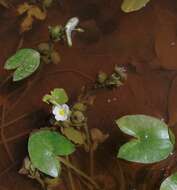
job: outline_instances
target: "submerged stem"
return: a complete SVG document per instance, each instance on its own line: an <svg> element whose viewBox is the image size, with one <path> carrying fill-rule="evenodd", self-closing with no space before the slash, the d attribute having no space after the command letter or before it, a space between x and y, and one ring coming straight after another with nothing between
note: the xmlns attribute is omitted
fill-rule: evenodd
<svg viewBox="0 0 177 190"><path fill-rule="evenodd" d="M66 168L68 168L67 172L68 170L68 176L71 188L71 190L76 190L74 183L73 177L71 171L69 167ZM68 155L66 158L67 162L70 162L69 157Z"/></svg>
<svg viewBox="0 0 177 190"><path fill-rule="evenodd" d="M58 157L59 161L64 164L64 165L68 167L74 171L86 180L90 182L95 188L95 189L99 190L100 188L96 182L90 177L82 171L74 166L69 162L65 159L60 157Z"/></svg>

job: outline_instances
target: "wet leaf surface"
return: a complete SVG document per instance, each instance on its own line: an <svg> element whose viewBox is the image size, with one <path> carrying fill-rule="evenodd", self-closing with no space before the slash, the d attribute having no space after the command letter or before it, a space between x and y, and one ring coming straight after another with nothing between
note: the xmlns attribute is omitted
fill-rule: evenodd
<svg viewBox="0 0 177 190"><path fill-rule="evenodd" d="M54 132L47 130L43 130L32 134L29 139L28 144L28 149L29 155L33 165L42 172L50 176L54 177L58 177L60 173L61 169L60 163L59 162L57 158L57 156L61 156L68 155L74 152L75 149L73 144L69 141L63 136L56 132Z"/></svg>
<svg viewBox="0 0 177 190"><path fill-rule="evenodd" d="M124 0L121 7L123 11L129 13L127 12L131 12L139 10L144 7L145 7L145 5L151 0Z"/></svg>
<svg viewBox="0 0 177 190"><path fill-rule="evenodd" d="M160 190L176 190L177 188L177 173L175 173L173 174L166 179L164 181L161 185Z"/></svg>
<svg viewBox="0 0 177 190"><path fill-rule="evenodd" d="M40 55L36 50L32 49L19 49L14 55L9 58L8 59L5 64L4 68L8 70L16 69L13 75L13 81L18 81L23 79L29 76L36 71L40 64Z"/></svg>
<svg viewBox="0 0 177 190"><path fill-rule="evenodd" d="M143 163L152 163L160 161L168 157L171 152L172 152L173 148L173 144L171 141L170 136L168 130L168 126L162 121L153 117L142 115L132 115L128 116L125 116L117 120L116 122L122 132L131 136L135 137L135 139L133 139L129 142L120 147L118 154L118 157L129 161Z"/></svg>

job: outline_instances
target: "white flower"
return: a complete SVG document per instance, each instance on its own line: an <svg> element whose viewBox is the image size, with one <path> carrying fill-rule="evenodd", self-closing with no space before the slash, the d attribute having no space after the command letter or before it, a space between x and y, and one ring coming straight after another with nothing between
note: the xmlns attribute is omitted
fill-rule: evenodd
<svg viewBox="0 0 177 190"><path fill-rule="evenodd" d="M54 115L56 120L59 121L64 121L68 119L70 113L69 106L66 104L61 104L63 105L58 105L54 106L52 112Z"/></svg>

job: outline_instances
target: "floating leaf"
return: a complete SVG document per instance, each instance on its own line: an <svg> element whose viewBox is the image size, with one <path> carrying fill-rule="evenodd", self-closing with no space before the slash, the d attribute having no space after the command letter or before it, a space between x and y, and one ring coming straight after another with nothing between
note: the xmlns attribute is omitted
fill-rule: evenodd
<svg viewBox="0 0 177 190"><path fill-rule="evenodd" d="M123 2L121 8L124 12L128 13L131 12L136 11L146 6L146 4L151 0L123 0Z"/></svg>
<svg viewBox="0 0 177 190"><path fill-rule="evenodd" d="M176 190L177 188L177 172L175 173L166 179L165 180L161 185L160 190Z"/></svg>
<svg viewBox="0 0 177 190"><path fill-rule="evenodd" d="M83 145L85 142L86 137L85 136L82 132L77 130L72 127L64 127L62 130L62 132L68 139L72 141L76 144L78 144Z"/></svg>
<svg viewBox="0 0 177 190"><path fill-rule="evenodd" d="M57 177L60 173L61 169L60 164L57 158L57 156L61 156L68 155L74 152L75 148L73 144L63 136L56 132L55 132L48 130L41 130L31 135L28 142L28 149L29 155L33 165L42 172L53 177Z"/></svg>
<svg viewBox="0 0 177 190"><path fill-rule="evenodd" d="M21 24L21 32L24 32L30 30L32 27L32 23L33 25L34 18L40 20L44 20L46 17L46 13L41 10L40 8L35 5L31 5L27 3L26 3L19 5L19 7L17 9L18 14L21 15L25 13L28 15L26 16Z"/></svg>
<svg viewBox="0 0 177 190"><path fill-rule="evenodd" d="M29 76L36 71L40 64L40 55L36 50L32 49L20 49L20 50L6 61L4 68L8 70L15 69L16 69L13 76L13 81L18 81L23 79Z"/></svg>
<svg viewBox="0 0 177 190"><path fill-rule="evenodd" d="M46 95L43 97L43 101L47 103L58 104L66 104L64 103L68 102L69 98L68 98L67 94L64 89L60 88L55 88L52 92L51 90L51 95Z"/></svg>
<svg viewBox="0 0 177 190"><path fill-rule="evenodd" d="M169 129L166 124L162 121L153 117L144 115L131 115L129 116L125 116L117 120L116 122L120 129L122 131L126 134L127 134L132 136L136 138L127 143L122 146L119 150L118 157L126 160L135 162L144 163L152 163L160 161L168 157L171 152L172 152L173 148L173 144L171 141L172 131L171 133L170 131L171 135L169 135Z"/></svg>

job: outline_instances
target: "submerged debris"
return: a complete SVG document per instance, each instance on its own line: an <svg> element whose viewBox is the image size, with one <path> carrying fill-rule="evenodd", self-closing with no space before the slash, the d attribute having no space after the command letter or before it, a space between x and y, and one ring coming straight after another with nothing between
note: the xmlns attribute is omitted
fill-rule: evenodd
<svg viewBox="0 0 177 190"><path fill-rule="evenodd" d="M113 88L118 87L122 85L123 85L123 84L127 78L127 76L126 71L124 67L115 66L114 71L111 75L109 75L104 72L100 71L97 77L97 79L96 83L95 88Z"/></svg>
<svg viewBox="0 0 177 190"><path fill-rule="evenodd" d="M79 23L79 19L76 17L72 17L74 18L69 19L65 26L66 39L67 39L68 46L70 46L71 48L72 44L72 33L74 30L79 32L83 32L83 29L79 28L76 28Z"/></svg>
<svg viewBox="0 0 177 190"><path fill-rule="evenodd" d="M53 26L49 26L49 31L51 40L53 40L55 42L59 41L63 41L66 40L69 47L73 46L72 45L72 32L75 31L80 32L84 32L84 30L80 28L77 28L77 27L79 23L79 19L76 17L72 17L74 18L70 18L67 22L65 26L59 25Z"/></svg>

